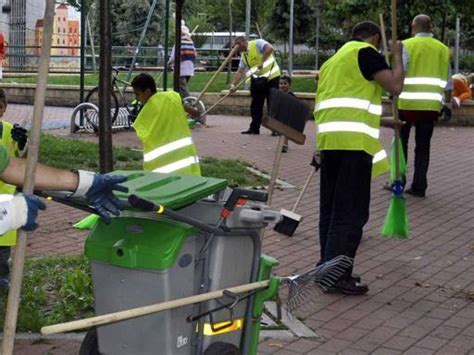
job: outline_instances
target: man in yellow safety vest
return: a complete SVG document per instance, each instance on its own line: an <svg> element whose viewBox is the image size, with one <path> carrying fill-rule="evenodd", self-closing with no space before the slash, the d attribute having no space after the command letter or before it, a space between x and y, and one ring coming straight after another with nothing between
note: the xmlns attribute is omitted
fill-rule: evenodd
<svg viewBox="0 0 474 355"><path fill-rule="evenodd" d="M408 143L411 127L415 126L416 131L415 140L415 166L413 180L410 188L404 191L408 194L419 197L424 197L427 186L427 174L429 163L431 138L433 133L434 123L438 118L442 107L443 90L446 94L446 102L450 102L450 92L452 88L448 47L439 41L433 38L431 19L425 15L417 15L412 22L412 29L413 37L403 41L403 63L405 72L404 89L400 95L398 103L400 119L405 122L401 129L401 137L404 155L407 160L408 148Z"/></svg>
<svg viewBox="0 0 474 355"><path fill-rule="evenodd" d="M279 85L280 69L273 54L273 47L267 41L260 39L249 41L244 36L238 36L234 42L234 46L238 46L241 57L238 70L230 87L230 92L235 92L237 88L236 86L244 75L250 78L250 94L252 99L250 108L252 120L249 129L240 133L244 134L259 134L261 125L265 100L267 100L267 107L270 107L268 102L270 90L272 88L278 89Z"/></svg>
<svg viewBox="0 0 474 355"><path fill-rule="evenodd" d="M382 89L394 95L401 93L403 83L402 50L400 43L392 43L392 52L394 59L394 65L392 71L377 50L381 36L380 28L373 22L362 22L353 27L352 38L344 46L321 67L315 107L315 117L317 125L317 147L321 152L320 215L319 225L321 262L325 262L339 255L344 255L354 258L362 236L363 228L369 217L371 177L389 169L386 154L379 141ZM335 291L351 295L365 294L369 288L360 282L360 277L352 275L351 269L335 286Z"/></svg>

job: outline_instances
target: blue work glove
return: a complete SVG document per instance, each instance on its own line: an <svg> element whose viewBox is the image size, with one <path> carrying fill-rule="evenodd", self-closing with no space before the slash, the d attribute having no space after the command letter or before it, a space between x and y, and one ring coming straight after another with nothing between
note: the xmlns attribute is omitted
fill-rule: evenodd
<svg viewBox="0 0 474 355"><path fill-rule="evenodd" d="M96 174L87 171L79 170L79 184L73 196L78 197L84 197L102 218L106 224L110 224L111 220L110 213L117 216L120 214L120 210L125 207L125 203L121 201L114 195L113 191L128 192L128 188L119 184L127 181L128 177L124 176L112 175Z"/></svg>
<svg viewBox="0 0 474 355"><path fill-rule="evenodd" d="M26 231L31 231L35 230L38 226L36 219L38 215L38 210L45 210L46 206L37 196L31 195L22 195L25 199L27 207L27 218L26 223L20 228Z"/></svg>

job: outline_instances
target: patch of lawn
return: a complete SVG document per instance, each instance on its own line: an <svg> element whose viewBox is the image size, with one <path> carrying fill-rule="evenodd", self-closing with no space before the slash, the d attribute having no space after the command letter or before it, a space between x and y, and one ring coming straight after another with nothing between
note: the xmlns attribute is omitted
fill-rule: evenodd
<svg viewBox="0 0 474 355"><path fill-rule="evenodd" d="M41 145L39 162L64 169L82 169L95 171L99 171L99 149L98 144L94 143L85 142L75 139L62 138L46 134L41 137ZM113 147L114 166L116 170L142 170L142 153L123 147Z"/></svg>
<svg viewBox="0 0 474 355"><path fill-rule="evenodd" d="M84 169L94 171L99 171L99 149L97 143L84 142L77 139L63 138L46 134L41 137L41 143L40 162L60 168L65 169ZM231 187L239 186L252 187L258 187L266 184L267 180L252 173L246 168L248 164L242 161L233 159L218 159L210 157L202 157L200 161L203 176L227 179ZM114 147L113 153L115 170L142 170L142 153L125 147Z"/></svg>
<svg viewBox="0 0 474 355"><path fill-rule="evenodd" d="M211 78L214 73L212 72L198 72L190 79L188 86L190 91L195 92L200 92ZM314 78L307 78L295 77L293 80L293 91L298 92L303 92L314 93L316 90L316 84ZM70 75L50 75L48 78L48 84L57 85L79 85L79 75L72 74ZM220 73L214 83L209 87L208 92L219 92L228 88L229 84L226 83L227 73ZM36 75L25 77L7 77L2 80L3 83L28 83L32 84L36 83ZM98 85L98 74L87 74L85 77L85 85L95 86ZM156 72L154 73L150 72L158 82L157 81L158 87L162 87L162 75ZM173 73L168 73L168 86L172 88L173 78ZM124 80L126 79L126 74L121 72L120 78ZM134 75L138 74L140 71L135 71ZM235 74L236 73L232 73L232 79Z"/></svg>
<svg viewBox="0 0 474 355"><path fill-rule="evenodd" d="M20 307L17 327L18 331L38 331L42 326L93 316L93 294L89 263L84 257L46 257L42 258L32 258L26 260ZM0 298L0 325L3 329L4 316L7 296L3 294Z"/></svg>

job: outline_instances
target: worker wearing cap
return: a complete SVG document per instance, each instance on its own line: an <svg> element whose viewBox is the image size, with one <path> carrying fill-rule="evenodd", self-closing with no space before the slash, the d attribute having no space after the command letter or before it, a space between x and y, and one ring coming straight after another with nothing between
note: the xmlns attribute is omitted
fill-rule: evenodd
<svg viewBox="0 0 474 355"><path fill-rule="evenodd" d="M450 76L449 48L433 37L431 18L425 15L417 15L411 23L413 37L403 41L403 62L405 73L404 88L399 98L398 104L400 120L406 122L401 129L401 137L404 155L406 160L408 155L408 144L411 126L415 126L416 131L415 140L415 163L413 180L410 188L406 189L406 193L419 197L424 197L427 186L427 176L430 154L430 144L435 122L438 118L442 107L444 90L446 102L450 102L450 91L452 87Z"/></svg>
<svg viewBox="0 0 474 355"><path fill-rule="evenodd" d="M113 190L128 191L126 187L118 185L128 179L123 176L101 175L86 171L67 171L54 168L38 163L35 173L35 188L44 191L72 191L71 196L85 198L107 224L111 221L110 214L119 215L119 211L124 205L113 195ZM0 199L0 237L9 231L20 228L30 231L37 228L36 218L39 210L44 210L46 206L37 196L24 194L6 195L1 194ZM6 148L0 144L0 180L6 183L17 186L22 185L26 169L26 160L9 156Z"/></svg>
<svg viewBox="0 0 474 355"><path fill-rule="evenodd" d="M279 85L280 69L273 54L273 47L267 41L260 39L249 41L244 36L238 36L234 42L234 46L238 46L238 51L241 55L241 57L238 70L230 87L230 92L235 92L237 88L236 86L244 75L251 77L250 85L251 105L250 107L252 120L249 129L240 133L245 134L259 134L261 125L265 100L267 100L267 107L269 107L269 94L271 88L278 89Z"/></svg>
<svg viewBox="0 0 474 355"><path fill-rule="evenodd" d="M189 113L195 115L197 110L189 106L183 106L180 95L173 91L157 92L155 81L151 75L143 73L138 75L133 79L131 84L137 98L143 105L133 126L144 147L144 170L162 173L177 173L187 175L200 176L200 168L197 153L188 124L185 109Z"/></svg>
<svg viewBox="0 0 474 355"><path fill-rule="evenodd" d="M369 217L370 192L372 175L376 175L389 169L387 156L379 140L380 117L382 112L382 89L394 95L401 93L403 83L402 52L400 43L392 43L393 71L389 68L383 57L377 50L381 37L380 28L374 22L361 22L354 27L351 40L338 50L321 68L315 106L315 117L317 125L317 147L321 153L320 213L319 228L321 262L329 261L339 255L344 255L354 258L362 236L363 228ZM352 268L336 284L335 291L351 295L365 294L368 290L367 285L361 284L359 276L352 276Z"/></svg>

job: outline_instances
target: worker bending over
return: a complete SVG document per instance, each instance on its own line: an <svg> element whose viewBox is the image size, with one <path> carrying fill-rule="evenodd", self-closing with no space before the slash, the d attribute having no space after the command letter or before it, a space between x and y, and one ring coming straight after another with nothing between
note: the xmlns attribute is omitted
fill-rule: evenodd
<svg viewBox="0 0 474 355"><path fill-rule="evenodd" d="M136 76L131 84L137 98L143 106L133 126L144 147L144 170L162 173L177 173L188 175L200 176L200 168L197 153L187 121L187 116L185 110L189 113L195 115L197 110L189 106L183 106L180 95L173 91L157 92L155 82L152 76L143 73Z"/></svg>

